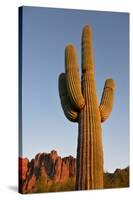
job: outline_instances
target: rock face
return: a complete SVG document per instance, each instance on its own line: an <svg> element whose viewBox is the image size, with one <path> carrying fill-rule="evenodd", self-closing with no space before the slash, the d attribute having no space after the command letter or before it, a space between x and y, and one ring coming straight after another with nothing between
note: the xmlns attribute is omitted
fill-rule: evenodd
<svg viewBox="0 0 133 200"><path fill-rule="evenodd" d="M22 193L29 193L36 192L36 183L39 179L40 177L44 177L47 181L47 185L51 185L53 182L56 183L63 183L67 182L69 178L75 180L75 171L76 169L75 162L76 164L75 160L76 159L71 156L66 157L62 158L59 156L55 150L53 150L49 153L38 153L35 157L35 159L32 159L30 162L27 158L21 159L23 158L19 158L19 192Z"/></svg>
<svg viewBox="0 0 133 200"><path fill-rule="evenodd" d="M35 158L30 161L26 158L19 158L19 192L24 194L25 193L43 192L64 191L68 191L75 190L76 168L76 159L71 156L61 158L54 149L49 153L38 153L35 157ZM129 187L129 167L128 167L124 169L116 169L114 173L104 173L104 188L114 188Z"/></svg>
<svg viewBox="0 0 133 200"><path fill-rule="evenodd" d="M128 167L124 169L116 169L114 173L105 173L104 176L104 188L116 188L129 187L129 167Z"/></svg>

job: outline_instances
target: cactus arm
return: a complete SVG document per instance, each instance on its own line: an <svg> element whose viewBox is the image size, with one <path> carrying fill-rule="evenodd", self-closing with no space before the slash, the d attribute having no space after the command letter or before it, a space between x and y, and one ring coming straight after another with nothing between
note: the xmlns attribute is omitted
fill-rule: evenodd
<svg viewBox="0 0 133 200"><path fill-rule="evenodd" d="M90 26L85 26L83 30L82 37L82 73L89 72L90 75L90 73L94 74L94 58L93 54L92 41L92 30Z"/></svg>
<svg viewBox="0 0 133 200"><path fill-rule="evenodd" d="M112 110L113 103L114 99L114 94L115 84L113 80L112 79L108 79L105 81L105 85L104 88L103 93L100 104L99 109L101 117L101 122L104 122L109 116Z"/></svg>
<svg viewBox="0 0 133 200"><path fill-rule="evenodd" d="M61 75L60 73L59 80L59 92L61 103L64 113L67 118L68 119L73 122L77 122L78 118L78 112L74 110L70 102L70 98L69 98L67 89L66 84L66 76L63 72Z"/></svg>
<svg viewBox="0 0 133 200"><path fill-rule="evenodd" d="M84 99L82 95L80 84L80 81L79 76L77 63L76 50L74 46L70 44L70 45L67 46L65 50L65 64L66 78L67 88L71 103L74 107L76 110L80 110L84 107L85 103Z"/></svg>

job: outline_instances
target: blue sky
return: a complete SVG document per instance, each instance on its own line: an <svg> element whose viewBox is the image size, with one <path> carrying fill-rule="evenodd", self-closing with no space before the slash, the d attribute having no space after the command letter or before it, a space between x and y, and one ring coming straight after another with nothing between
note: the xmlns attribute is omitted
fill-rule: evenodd
<svg viewBox="0 0 133 200"><path fill-rule="evenodd" d="M60 73L64 72L64 48L69 43L73 43L77 49L78 53L78 57L79 69L81 62L81 35L83 26L87 24L91 25L93 30L93 43L95 67L95 77L97 85L97 94L100 102L105 79L111 77L115 80L116 86L115 100L113 110L108 120L102 124L103 134L104 160L104 167L106 171L112 171L119 167L120 168L126 167L129 163L129 23L129 17L128 13L101 12L95 11L72 10L62 9L53 9L37 7L23 7L23 43L22 90L23 98L22 96L23 135L22 139L23 147L22 156L27 157L30 159L34 157L37 152L49 152L53 149L57 150L59 155L64 156L72 155L76 156L78 129L78 125L67 120L64 115L60 102L58 91L58 77Z"/></svg>

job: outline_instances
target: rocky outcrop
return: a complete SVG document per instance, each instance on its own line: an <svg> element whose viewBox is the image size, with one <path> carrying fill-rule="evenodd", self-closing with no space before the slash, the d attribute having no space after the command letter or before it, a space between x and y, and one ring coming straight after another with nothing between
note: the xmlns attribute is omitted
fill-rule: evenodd
<svg viewBox="0 0 133 200"><path fill-rule="evenodd" d="M25 180L26 179L26 175L28 170L29 160L26 158L22 159L24 158L19 158L19 169L21 173L19 173L20 177L20 179Z"/></svg>
<svg viewBox="0 0 133 200"><path fill-rule="evenodd" d="M124 169L116 169L114 173L108 173L108 172L104 174L104 188L116 188L129 187L129 167L128 167Z"/></svg>
<svg viewBox="0 0 133 200"><path fill-rule="evenodd" d="M27 158L21 159L23 158L19 158L19 192L22 193L31 193L36 191L36 183L39 179L40 177L44 177L47 181L47 185L50 185L54 183L65 183L70 178L74 180L75 178L75 158L74 158L71 156L66 157L62 158L59 156L55 150L53 150L49 153L38 153L35 157L35 159L32 159L30 162Z"/></svg>

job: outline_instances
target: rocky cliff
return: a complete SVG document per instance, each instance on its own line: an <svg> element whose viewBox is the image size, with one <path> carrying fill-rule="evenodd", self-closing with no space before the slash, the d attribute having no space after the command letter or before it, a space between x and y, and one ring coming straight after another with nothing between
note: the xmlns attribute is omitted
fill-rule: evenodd
<svg viewBox="0 0 133 200"><path fill-rule="evenodd" d="M35 158L30 161L26 158L19 158L19 192L22 193L28 193L45 192L64 191L68 191L75 190L75 185L76 163L76 159L71 156L61 158L54 149L49 153L38 153L35 157ZM104 176L104 188L111 188L128 187L129 185L129 167L128 167L124 169L118 169L113 173L105 173Z"/></svg>
<svg viewBox="0 0 133 200"><path fill-rule="evenodd" d="M76 159L71 156L61 158L54 149L49 153L38 153L35 157L35 158L30 161L26 158L19 158L19 191L22 193L28 193L37 192L38 190L39 181L42 182L42 180L45 180L45 186L50 187L54 184L62 183L63 184L67 182L68 180L75 181L75 160ZM43 187L41 190L43 191ZM42 185L44 184L43 182Z"/></svg>

